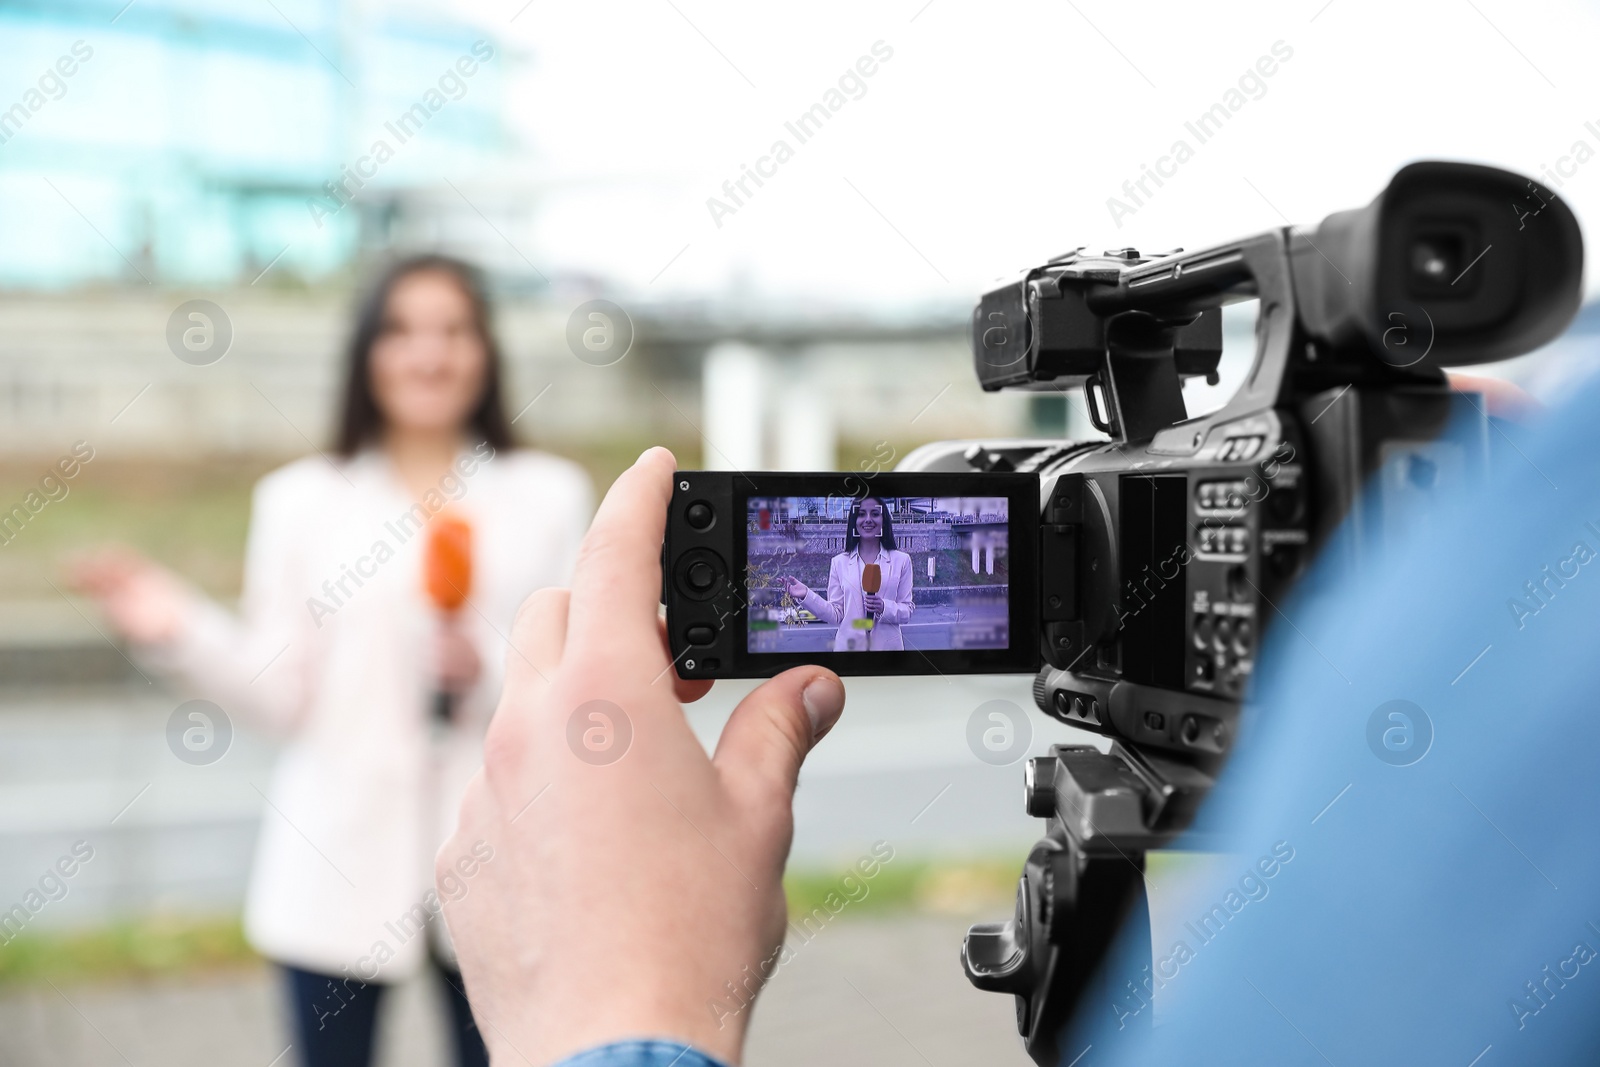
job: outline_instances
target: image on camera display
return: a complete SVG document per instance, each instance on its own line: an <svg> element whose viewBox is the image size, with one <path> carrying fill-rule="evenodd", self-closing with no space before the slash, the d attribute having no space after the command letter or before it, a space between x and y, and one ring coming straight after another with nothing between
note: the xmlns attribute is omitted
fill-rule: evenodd
<svg viewBox="0 0 1600 1067"><path fill-rule="evenodd" d="M748 652L756 653L857 652L1005 649L1010 645L1008 500L1004 497L866 497L815 496L750 497L746 504L746 569Z"/></svg>
<svg viewBox="0 0 1600 1067"><path fill-rule="evenodd" d="M679 470L663 548L663 601L676 669L684 678L770 677L792 666L821 663L845 675L1019 673L1036 671L1041 661L1038 586L1040 542L1039 481L1034 474L992 472L881 472L869 478L838 472L733 472Z"/></svg>

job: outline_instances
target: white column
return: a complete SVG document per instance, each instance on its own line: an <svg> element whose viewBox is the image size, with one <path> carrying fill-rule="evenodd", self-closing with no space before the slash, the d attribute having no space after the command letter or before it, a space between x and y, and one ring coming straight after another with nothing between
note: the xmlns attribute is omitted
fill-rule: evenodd
<svg viewBox="0 0 1600 1067"><path fill-rule="evenodd" d="M798 471L833 471L836 466L836 426L832 407L833 398L823 386L821 364L809 352L802 350L786 360L779 389L772 398L773 424L772 429L776 459L776 469Z"/></svg>
<svg viewBox="0 0 1600 1067"><path fill-rule="evenodd" d="M1063 393L1066 403L1066 415L1064 429L1064 435L1067 439L1076 441L1105 439L1107 435L1094 426L1088 415L1088 402L1083 388L1074 386Z"/></svg>
<svg viewBox="0 0 1600 1067"><path fill-rule="evenodd" d="M763 468L765 415L763 390L768 360L761 350L740 343L724 342L713 347L704 358L702 377L702 432L704 439L703 463L708 470L758 470Z"/></svg>
<svg viewBox="0 0 1600 1067"><path fill-rule="evenodd" d="M994 542L991 540L986 542L985 547L985 574L989 575L993 575L994 571Z"/></svg>

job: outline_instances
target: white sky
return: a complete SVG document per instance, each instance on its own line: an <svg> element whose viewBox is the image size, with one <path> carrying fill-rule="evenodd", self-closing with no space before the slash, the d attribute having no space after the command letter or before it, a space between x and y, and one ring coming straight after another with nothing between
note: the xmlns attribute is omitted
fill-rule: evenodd
<svg viewBox="0 0 1600 1067"><path fill-rule="evenodd" d="M1195 247L1283 222L1312 223L1328 212L1368 202L1397 167L1418 157L1475 160L1535 173L1583 139L1600 152L1600 66L1593 59L1600 13L1574 2L1301 0L1226 5L1092 0L994 5L949 0L783 5L684 0L572 3L477 0L472 7L530 55L525 77L511 89L514 124L533 152L534 174L555 184L535 256L565 270L589 270L664 297L735 292L880 306L969 302L987 281L1072 246ZM1183 130L1280 39L1294 52L1218 136L1201 146ZM782 126L817 101L879 39L895 53L811 142L800 146ZM1118 230L1105 201L1183 135L1197 153ZM720 230L704 202L783 136L797 152ZM1561 191L1582 220L1600 219L1600 157L1585 164Z"/></svg>

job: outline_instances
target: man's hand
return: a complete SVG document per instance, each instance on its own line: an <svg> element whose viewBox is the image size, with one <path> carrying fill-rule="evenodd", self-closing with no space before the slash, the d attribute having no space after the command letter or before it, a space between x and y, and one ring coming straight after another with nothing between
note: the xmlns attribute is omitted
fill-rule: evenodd
<svg viewBox="0 0 1600 1067"><path fill-rule="evenodd" d="M1459 392L1476 392L1482 394L1487 408L1487 414L1515 422L1527 422L1543 412L1544 405L1524 389L1512 382L1500 379L1462 374L1451 371L1446 374L1453 390Z"/></svg>
<svg viewBox="0 0 1600 1067"><path fill-rule="evenodd" d="M441 875L481 839L494 850L461 897L444 908L477 1020L496 1063L547 1064L590 1046L634 1036L677 1038L733 1063L739 1061L749 1011L728 1014L729 984L743 990L781 944L787 917L781 879L792 835L792 796L802 759L842 712L845 690L835 674L819 667L795 668L763 684L738 704L709 759L689 728L679 701L701 697L710 685L677 680L658 617L659 555L675 461L665 449L651 449L611 487L582 546L571 590L543 589L524 602L514 625L503 693L487 737L484 767L465 795L458 830L437 856Z"/></svg>

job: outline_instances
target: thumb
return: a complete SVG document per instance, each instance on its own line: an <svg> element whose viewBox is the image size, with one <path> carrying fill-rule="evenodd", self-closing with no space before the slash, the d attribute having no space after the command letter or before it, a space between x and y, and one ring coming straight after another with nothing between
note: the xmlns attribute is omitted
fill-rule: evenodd
<svg viewBox="0 0 1600 1067"><path fill-rule="evenodd" d="M799 667L775 676L748 694L734 710L719 739L713 761L729 790L738 795L741 805L760 810L781 806L786 810L791 801L802 762L817 740L831 729L841 715L845 700L844 685L832 671L815 667Z"/></svg>

